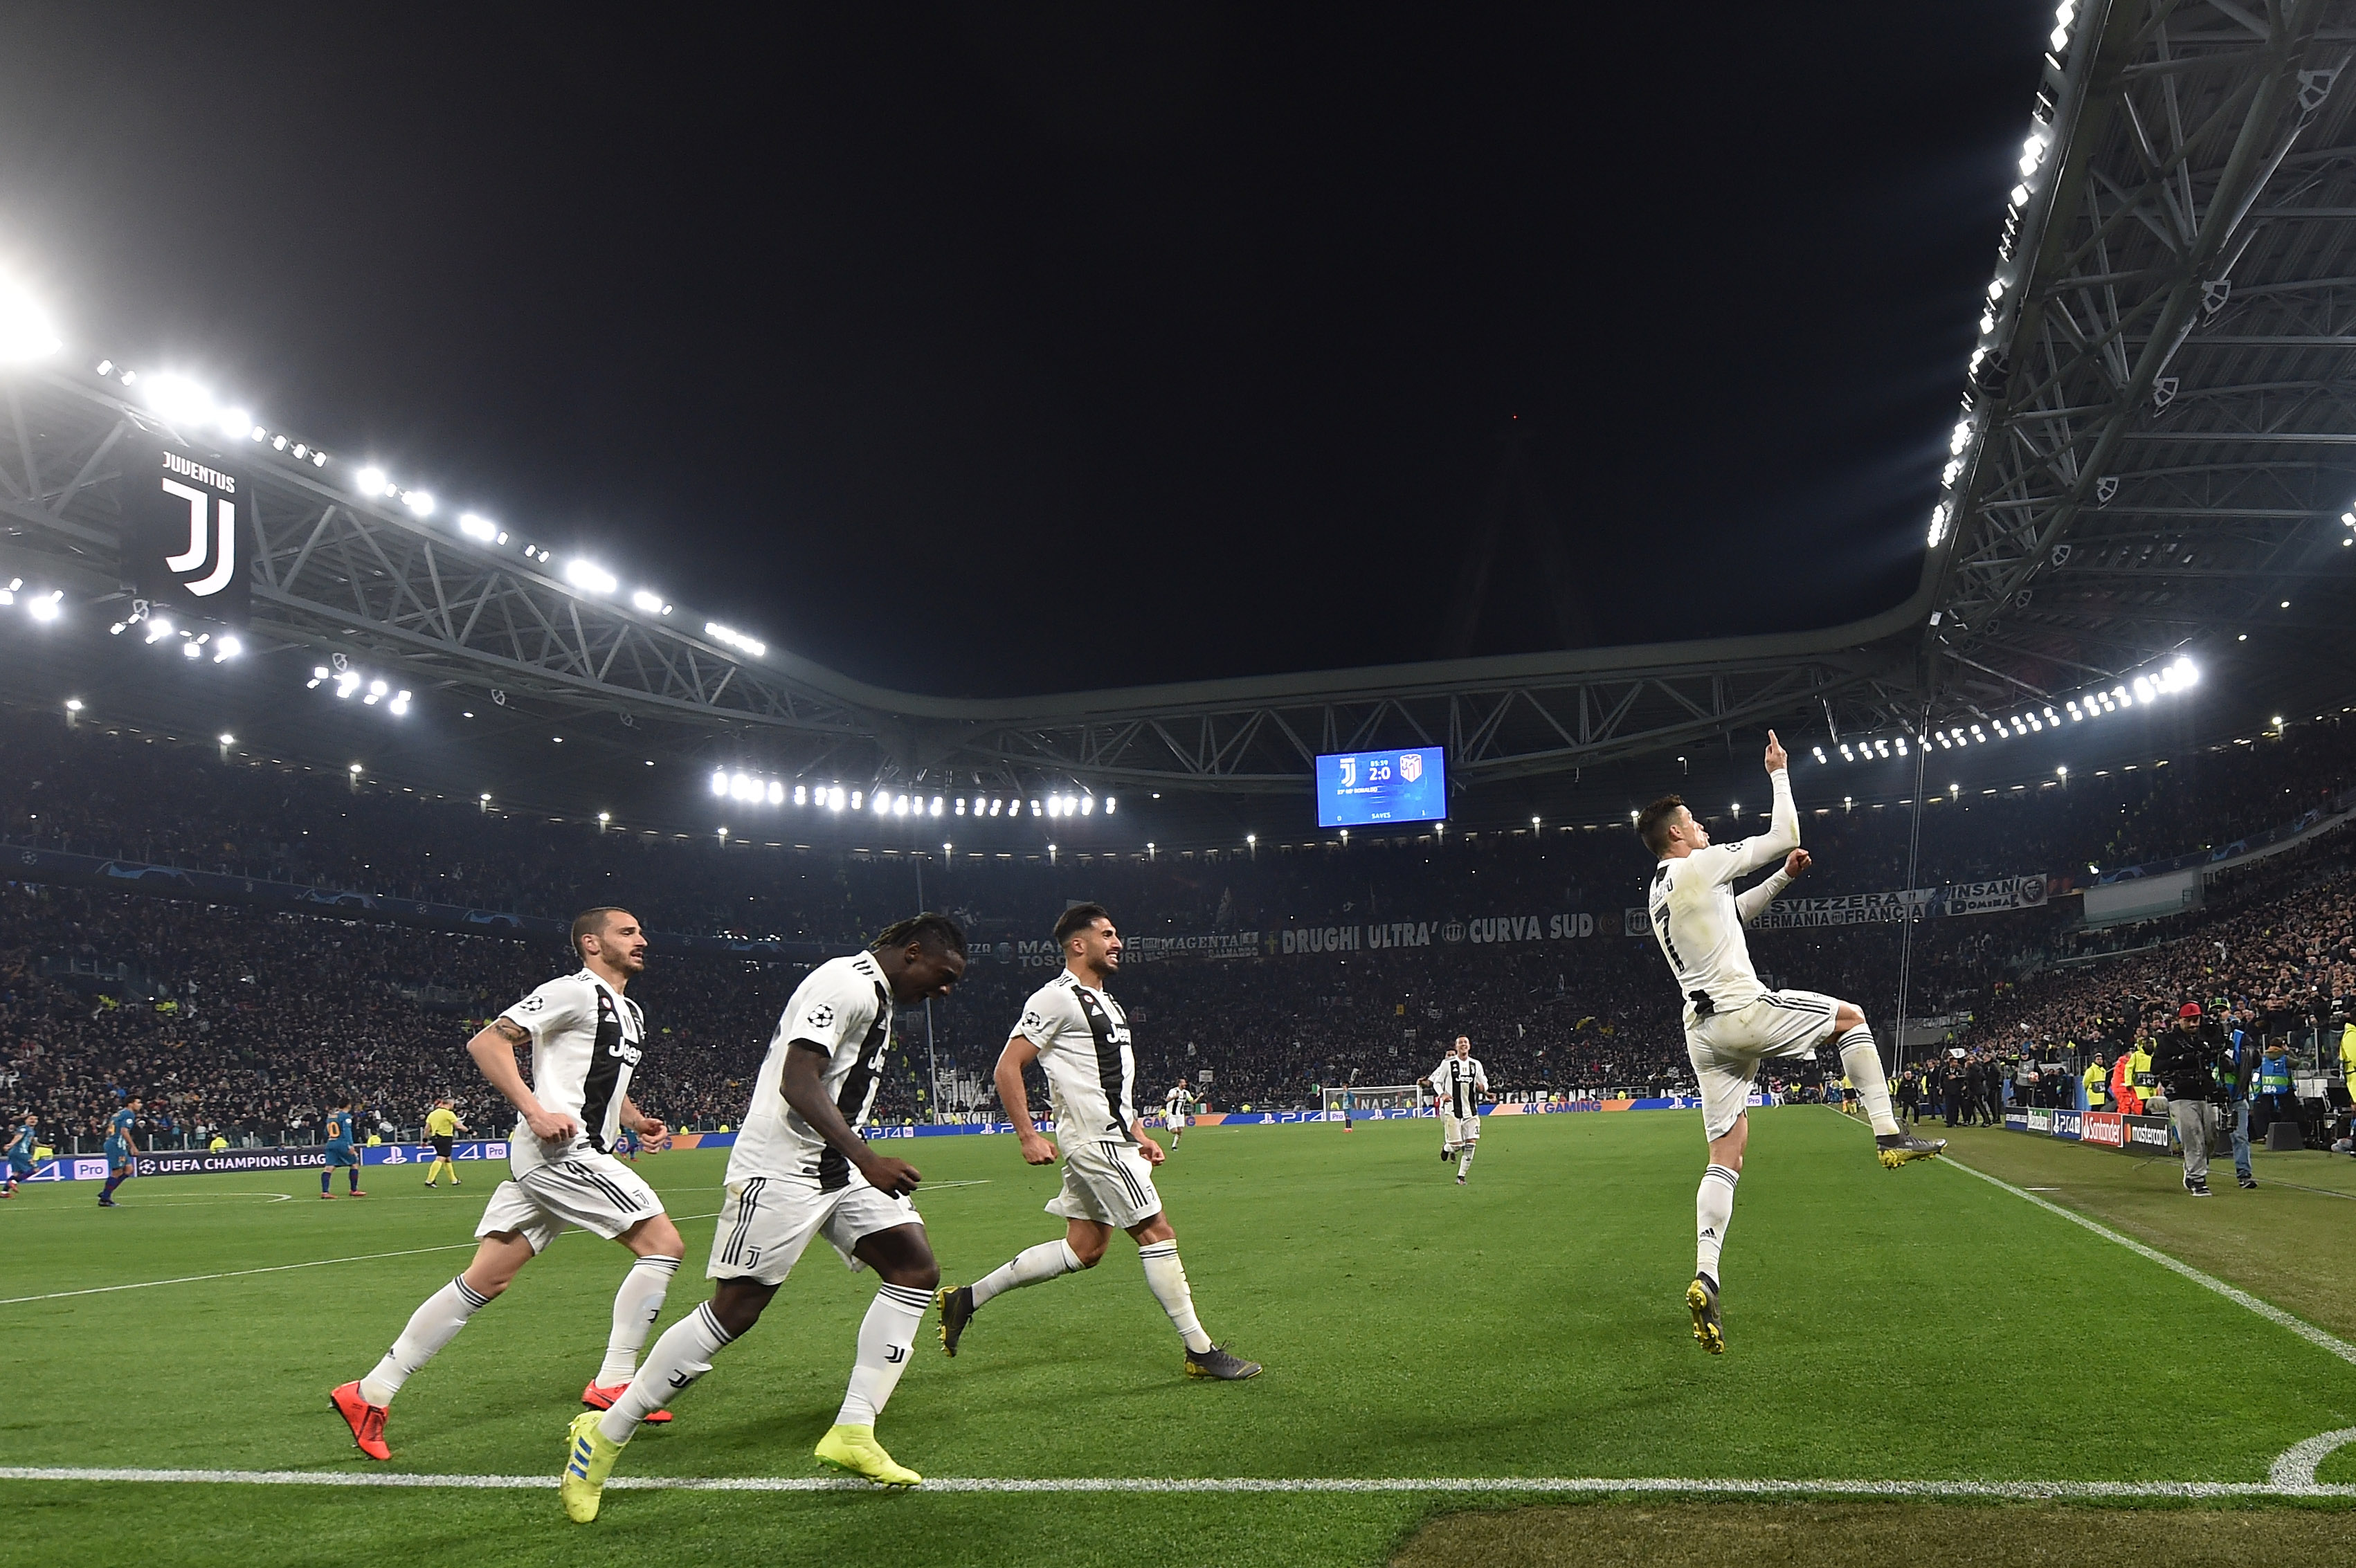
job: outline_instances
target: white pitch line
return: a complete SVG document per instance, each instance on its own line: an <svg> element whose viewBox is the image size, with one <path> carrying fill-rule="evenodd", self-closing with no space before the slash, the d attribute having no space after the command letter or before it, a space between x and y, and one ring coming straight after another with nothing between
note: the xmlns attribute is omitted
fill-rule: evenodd
<svg viewBox="0 0 2356 1568"><path fill-rule="evenodd" d="M289 1264L35 1295L0 1299L0 1306L30 1303L262 1275L362 1261L370 1261L456 1250L469 1250L479 1244L471 1239L466 1242ZM674 1217L689 1221L718 1217L716 1213Z"/></svg>
<svg viewBox="0 0 2356 1568"><path fill-rule="evenodd" d="M931 1477L918 1491L975 1494L1375 1494L1665 1495L2116 1500L2356 1498L2356 1486L2276 1483L1929 1480L1502 1477ZM0 1480L519 1490L547 1490L558 1485L555 1476L155 1469L50 1467L0 1467ZM789 1493L873 1489L859 1479L825 1477L613 1477L610 1489Z"/></svg>
<svg viewBox="0 0 2356 1568"><path fill-rule="evenodd" d="M1987 1182L2126 1249L2284 1328L2348 1362L2356 1365L2356 1347L2340 1339L2225 1282L2087 1217L1951 1157L1943 1157L1940 1162Z"/></svg>

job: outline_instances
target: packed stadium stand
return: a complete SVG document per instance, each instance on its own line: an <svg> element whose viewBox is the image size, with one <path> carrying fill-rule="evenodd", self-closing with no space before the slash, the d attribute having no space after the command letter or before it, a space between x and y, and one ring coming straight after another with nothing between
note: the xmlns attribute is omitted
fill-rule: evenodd
<svg viewBox="0 0 2356 1568"><path fill-rule="evenodd" d="M316 1138L324 1109L351 1093L385 1133L412 1126L433 1096L456 1093L490 1128L504 1125L462 1050L474 1023L570 964L558 940L373 920L368 908L303 912L197 898L125 869L177 866L366 896L563 920L591 903L625 903L657 933L655 960L637 988L657 1038L637 1081L642 1104L680 1125L716 1127L736 1120L777 1008L814 956L855 946L923 901L958 914L974 944L969 977L949 1001L905 1016L877 1115L888 1120L988 1110L988 1070L1024 995L1048 973L1039 940L1069 901L1106 902L1130 935L1226 936L1214 958L1136 950L1121 982L1150 1084L1187 1073L1215 1106L1315 1104L1320 1084L1411 1081L1457 1032L1472 1034L1501 1090L1535 1095L1672 1093L1688 1080L1676 1009L1651 941L1620 934L1647 862L1624 828L1377 837L1343 847L918 857L837 845L746 845L497 810L108 728L17 713L0 720L0 842L106 859L115 870L79 885L34 880L0 886L0 1068L9 1105L39 1113L52 1136L94 1140L106 1115L136 1093L162 1147L220 1136L263 1143ZM2166 919L2087 931L2067 895L2038 908L1916 923L1909 1011L1980 1059L2071 1055L2132 1035L2139 1017L2185 997L2226 998L2276 1031L2319 1029L2356 990L2345 834L2324 831L2276 856L2215 876L2204 908ZM2040 872L2063 891L2106 870L2197 852L2334 808L2356 776L2356 731L2328 721L2036 789L1933 798L1925 811L1916 886ZM1799 765L1812 896L1902 887L1911 814L1900 805L1843 807L1838 769ZM1759 931L1754 948L1770 979L1858 998L1878 1021L1893 1010L1903 931L1894 923ZM1492 914L1549 916L1588 915L1585 939L1484 944L1433 936L1395 950L1287 951L1282 933L1398 921L1443 932ZM663 953L662 935L734 938L714 951Z"/></svg>

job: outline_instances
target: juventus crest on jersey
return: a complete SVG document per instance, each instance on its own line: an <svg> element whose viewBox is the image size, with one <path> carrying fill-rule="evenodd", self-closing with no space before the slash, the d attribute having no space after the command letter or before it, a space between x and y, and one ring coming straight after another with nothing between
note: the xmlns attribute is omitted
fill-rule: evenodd
<svg viewBox="0 0 2356 1568"><path fill-rule="evenodd" d="M531 1035L531 1090L545 1109L574 1117L582 1130L571 1144L558 1148L541 1142L519 1119L511 1139L511 1163L518 1172L585 1147L606 1153L615 1139L632 1074L642 1058L645 1030L641 1009L585 967L573 975L547 982L500 1015Z"/></svg>
<svg viewBox="0 0 2356 1568"><path fill-rule="evenodd" d="M1120 1006L1107 992L1083 984L1067 969L1031 996L1013 1034L1033 1043L1048 1079L1059 1136L1131 1140L1139 1114L1135 1103L1135 1069L1130 1028Z"/></svg>
<svg viewBox="0 0 2356 1568"><path fill-rule="evenodd" d="M774 1029L744 1125L731 1155L725 1180L732 1185L752 1177L814 1177L823 1190L847 1186L852 1175L848 1160L786 1103L781 1086L787 1054L797 1041L819 1048L827 1057L819 1076L826 1094L852 1129L862 1127L872 1109L888 1051L894 1008L889 985L873 954L862 953L829 961L811 972L793 994Z"/></svg>

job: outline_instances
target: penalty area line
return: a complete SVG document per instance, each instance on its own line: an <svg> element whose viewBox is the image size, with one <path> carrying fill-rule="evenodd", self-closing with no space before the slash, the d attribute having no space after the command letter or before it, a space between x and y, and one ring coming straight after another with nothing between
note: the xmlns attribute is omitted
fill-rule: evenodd
<svg viewBox="0 0 2356 1568"><path fill-rule="evenodd" d="M969 1494L1298 1494L1666 1495L2028 1500L2123 1500L2356 1498L2356 1486L2288 1483L2014 1481L1499 1477L930 1477L917 1491ZM0 1466L0 1480L227 1485L264 1485L494 1490L547 1490L556 1488L557 1477L367 1472L337 1473ZM865 1481L848 1477L613 1477L609 1490L787 1493L874 1489Z"/></svg>

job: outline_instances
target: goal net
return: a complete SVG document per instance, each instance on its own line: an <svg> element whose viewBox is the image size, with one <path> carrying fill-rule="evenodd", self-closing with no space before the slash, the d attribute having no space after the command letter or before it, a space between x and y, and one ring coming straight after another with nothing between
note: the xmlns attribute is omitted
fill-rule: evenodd
<svg viewBox="0 0 2356 1568"><path fill-rule="evenodd" d="M1358 1115L1378 1111L1393 1114L1415 1111L1422 1103L1423 1091L1415 1083L1387 1085L1358 1085L1330 1087L1323 1089L1323 1109L1329 1119L1339 1119L1346 1108Z"/></svg>

